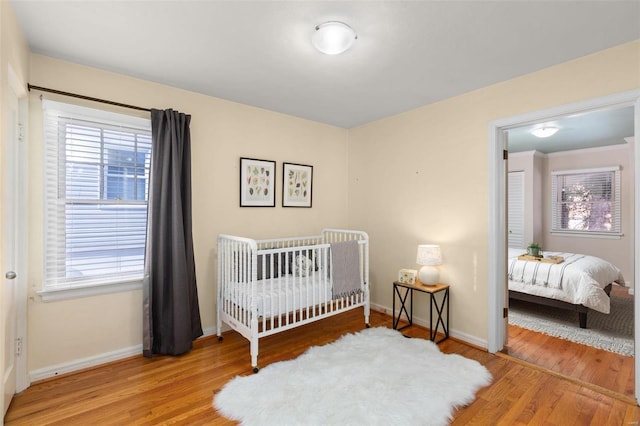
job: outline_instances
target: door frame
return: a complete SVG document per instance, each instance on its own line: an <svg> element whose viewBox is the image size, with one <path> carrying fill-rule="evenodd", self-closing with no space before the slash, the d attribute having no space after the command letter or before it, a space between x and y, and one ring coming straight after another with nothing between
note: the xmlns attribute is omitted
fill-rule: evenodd
<svg viewBox="0 0 640 426"><path fill-rule="evenodd" d="M27 363L27 351L28 347L27 336L27 284L28 280L27 271L27 214L17 214L15 220L17 243L17 251L15 255L15 268L18 275L17 302L16 308L17 316L17 336L20 341L20 347L21 355L16 358L16 392L21 392L30 386ZM28 184L27 180L28 162L27 142L28 116L28 92L26 88L26 83L21 82L10 63L8 69L8 85L18 98L18 120L21 128L15 150L17 171L16 176L17 182L13 189L16 193L17 208L19 212L27 212L27 204Z"/></svg>
<svg viewBox="0 0 640 426"><path fill-rule="evenodd" d="M521 115L499 119L489 123L489 258L488 351L492 354L503 349L506 339L505 315L507 287L506 278L507 249L506 244L506 164L503 153L507 150L507 130L542 121L549 121L573 114L615 107L634 106L634 131L635 135L634 150L634 224L633 265L640 265L640 186L637 181L640 174L640 150L637 143L640 136L640 90L629 91L550 108ZM634 297L634 343L637 348L640 341L640 297ZM640 401L640 356L634 356L634 389L636 402ZM633 267L634 290L640 286L640 268Z"/></svg>

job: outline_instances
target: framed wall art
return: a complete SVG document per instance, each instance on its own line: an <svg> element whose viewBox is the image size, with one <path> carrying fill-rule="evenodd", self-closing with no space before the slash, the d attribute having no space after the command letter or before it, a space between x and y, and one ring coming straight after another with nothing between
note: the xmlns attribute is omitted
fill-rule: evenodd
<svg viewBox="0 0 640 426"><path fill-rule="evenodd" d="M411 269L400 269L398 275L398 282L403 283L411 284L415 284L417 274L417 270Z"/></svg>
<svg viewBox="0 0 640 426"><path fill-rule="evenodd" d="M274 161L246 158L240 158L240 207L275 207L275 192L276 162Z"/></svg>
<svg viewBox="0 0 640 426"><path fill-rule="evenodd" d="M283 163L283 184L282 207L312 207L312 194L313 172L313 166L289 163Z"/></svg>

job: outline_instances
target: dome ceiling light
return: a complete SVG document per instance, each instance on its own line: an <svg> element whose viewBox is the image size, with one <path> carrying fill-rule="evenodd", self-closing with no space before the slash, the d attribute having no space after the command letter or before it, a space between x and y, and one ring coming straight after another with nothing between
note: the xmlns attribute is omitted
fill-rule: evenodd
<svg viewBox="0 0 640 426"><path fill-rule="evenodd" d="M559 129L557 127L545 126L547 127L542 127L534 129L530 132L535 136L541 138L546 138L551 136L555 134Z"/></svg>
<svg viewBox="0 0 640 426"><path fill-rule="evenodd" d="M357 38L355 31L348 25L342 22L336 21L329 21L324 23L320 24L315 27L315 32L312 38L312 42L315 48L321 52L330 55L335 55L343 53L351 47Z"/></svg>

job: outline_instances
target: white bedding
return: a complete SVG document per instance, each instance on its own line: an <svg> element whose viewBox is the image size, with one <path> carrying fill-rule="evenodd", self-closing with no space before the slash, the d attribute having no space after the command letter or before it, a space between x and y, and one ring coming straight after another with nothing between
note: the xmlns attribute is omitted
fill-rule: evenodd
<svg viewBox="0 0 640 426"><path fill-rule="evenodd" d="M625 285L624 279L619 269L611 263L597 257L579 254L558 252L544 252L545 257L556 256L561 256L567 260L563 263L557 264L517 260L518 256L524 254L527 250L509 248L508 270L509 276L509 290L553 299L575 304L581 304L587 307L606 314L610 312L610 301L603 289L609 284L615 282L621 285Z"/></svg>
<svg viewBox="0 0 640 426"><path fill-rule="evenodd" d="M278 278L260 280L256 281L256 298L258 315L268 317L275 316L293 311L304 307L317 305L332 300L332 283L321 270L312 273L306 277L296 277L292 275L284 275ZM242 285L236 285L237 293L229 295L229 299L241 305L250 301L248 294L251 288L250 284ZM251 306L244 306L248 311Z"/></svg>

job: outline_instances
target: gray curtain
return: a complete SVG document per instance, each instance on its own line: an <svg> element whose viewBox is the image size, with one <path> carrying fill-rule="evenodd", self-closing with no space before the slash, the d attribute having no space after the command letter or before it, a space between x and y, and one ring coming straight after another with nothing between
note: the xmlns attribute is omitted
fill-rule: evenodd
<svg viewBox="0 0 640 426"><path fill-rule="evenodd" d="M191 350L193 340L202 335L202 331L197 292L192 233L192 217L190 143L190 116L176 111L151 109L152 145L144 282L143 287L143 355L147 357L157 354L179 355Z"/></svg>

